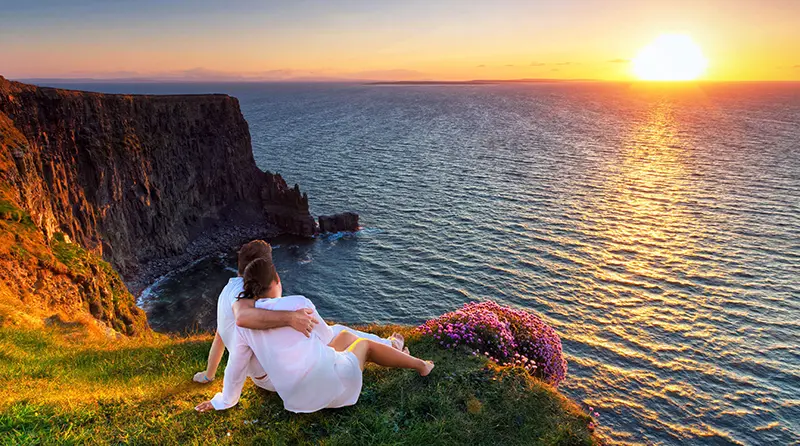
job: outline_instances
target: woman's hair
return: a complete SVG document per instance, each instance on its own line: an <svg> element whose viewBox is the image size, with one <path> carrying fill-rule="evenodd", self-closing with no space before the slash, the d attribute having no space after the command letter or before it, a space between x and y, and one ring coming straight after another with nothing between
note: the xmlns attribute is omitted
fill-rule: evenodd
<svg viewBox="0 0 800 446"><path fill-rule="evenodd" d="M262 240L254 240L249 242L241 247L238 253L237 265L239 275L244 275L245 268L253 261L259 258L271 258L272 254L272 248L268 243Z"/></svg>
<svg viewBox="0 0 800 446"><path fill-rule="evenodd" d="M265 295L274 282L278 281L278 276L271 258L258 258L250 263L244 270L244 291L240 293L237 299L257 299Z"/></svg>

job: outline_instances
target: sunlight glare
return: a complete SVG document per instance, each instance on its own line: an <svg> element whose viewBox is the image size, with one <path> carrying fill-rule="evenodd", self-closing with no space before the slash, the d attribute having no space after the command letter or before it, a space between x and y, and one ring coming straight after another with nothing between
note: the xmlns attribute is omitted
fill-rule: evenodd
<svg viewBox="0 0 800 446"><path fill-rule="evenodd" d="M652 81L683 81L696 79L704 73L709 64L698 45L688 35L680 34L665 34L660 36L652 43L642 49L633 61L633 72L638 79Z"/></svg>

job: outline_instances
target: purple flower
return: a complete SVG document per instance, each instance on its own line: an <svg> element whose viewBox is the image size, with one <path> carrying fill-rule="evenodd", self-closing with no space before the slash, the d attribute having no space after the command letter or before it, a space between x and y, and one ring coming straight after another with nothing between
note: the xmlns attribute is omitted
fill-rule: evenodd
<svg viewBox="0 0 800 446"><path fill-rule="evenodd" d="M441 341L440 345L450 348L466 344L476 356L482 351L485 356L498 364L521 366L531 373L556 386L566 377L567 365L563 357L560 338L552 328L536 315L525 311L501 306L493 301L469 303L460 309L429 321L418 328L421 333L433 335L436 340L442 339L439 334L446 335L449 342Z"/></svg>

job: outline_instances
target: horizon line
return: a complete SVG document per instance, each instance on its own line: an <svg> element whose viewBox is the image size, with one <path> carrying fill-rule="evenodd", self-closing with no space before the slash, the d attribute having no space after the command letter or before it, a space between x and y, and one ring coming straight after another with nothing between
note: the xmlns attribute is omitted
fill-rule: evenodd
<svg viewBox="0 0 800 446"><path fill-rule="evenodd" d="M634 79L559 78L524 78L490 79L444 80L431 79L427 80L381 80L365 78L361 79L345 78L324 78L302 77L279 79L172 79L141 77L101 78L85 77L31 77L9 78L4 79L25 83L60 83L64 84L107 83L133 84L137 83L168 84L245 84L280 83L338 83L380 85L484 85L510 83L565 83L576 82L599 83L629 83L662 84L717 83L800 83L800 80L788 79L757 79L727 80L701 79L685 81L650 81Z"/></svg>

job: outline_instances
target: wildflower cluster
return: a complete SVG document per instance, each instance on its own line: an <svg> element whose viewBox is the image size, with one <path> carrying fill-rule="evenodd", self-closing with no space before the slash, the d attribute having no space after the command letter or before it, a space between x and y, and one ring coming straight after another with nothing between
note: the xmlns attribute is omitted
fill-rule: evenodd
<svg viewBox="0 0 800 446"><path fill-rule="evenodd" d="M589 422L587 426L589 430L593 432L598 426L598 422L597 424L596 419L600 416L598 412L596 412L594 408L590 406L588 409L589 414L593 417L592 421Z"/></svg>
<svg viewBox="0 0 800 446"><path fill-rule="evenodd" d="M562 354L561 340L554 330L537 316L528 312L498 305L492 301L470 303L458 310L445 314L418 327L419 331L434 338L442 347L450 349L466 346L475 355L483 354L493 361L501 365L524 367L531 375L536 376L556 387L566 376L567 365Z"/></svg>

